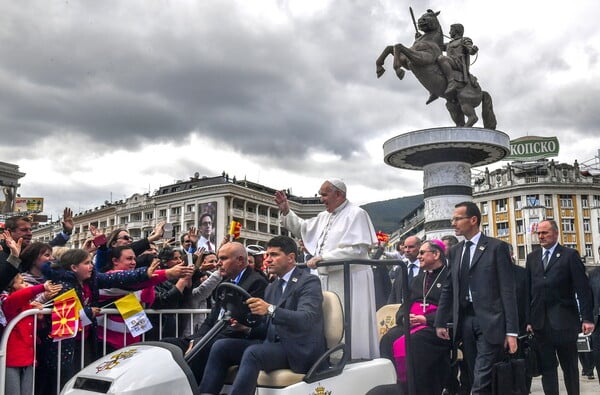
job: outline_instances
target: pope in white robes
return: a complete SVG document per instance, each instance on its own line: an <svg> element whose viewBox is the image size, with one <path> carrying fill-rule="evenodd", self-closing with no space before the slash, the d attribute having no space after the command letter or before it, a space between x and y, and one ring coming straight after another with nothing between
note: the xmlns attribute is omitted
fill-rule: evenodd
<svg viewBox="0 0 600 395"><path fill-rule="evenodd" d="M301 219L290 209L285 193L280 191L275 194L275 200L281 212L281 224L296 237L301 238L306 248L313 256L306 264L313 269L319 261L346 258L364 259L368 258L369 247L377 243L375 231L367 212L346 200L346 186L341 180L333 179L324 182L319 191L321 201L327 209L311 219ZM368 358L375 358L379 356L373 272L370 266L362 265L352 265L350 271L350 302L352 313L351 321L352 339L352 359ZM343 265L331 267L318 267L324 289L337 293L342 301L344 300Z"/></svg>

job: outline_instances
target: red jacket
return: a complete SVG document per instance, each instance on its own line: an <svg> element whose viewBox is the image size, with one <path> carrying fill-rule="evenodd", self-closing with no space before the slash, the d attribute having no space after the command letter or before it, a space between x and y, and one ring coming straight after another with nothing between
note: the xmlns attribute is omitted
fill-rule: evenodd
<svg viewBox="0 0 600 395"><path fill-rule="evenodd" d="M32 366L35 360L34 347L34 339L33 326L36 315L23 318L15 327L12 331L8 340L6 362L6 367L19 367ZM44 291L44 284L40 284L35 286L30 286L11 293L7 297L1 305L8 323L23 311L33 308L29 302L38 294Z"/></svg>

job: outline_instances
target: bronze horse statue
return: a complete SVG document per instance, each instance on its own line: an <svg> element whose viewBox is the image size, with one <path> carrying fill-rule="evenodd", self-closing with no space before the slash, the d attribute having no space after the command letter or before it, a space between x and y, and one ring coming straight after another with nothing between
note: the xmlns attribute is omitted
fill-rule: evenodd
<svg viewBox="0 0 600 395"><path fill-rule="evenodd" d="M469 74L466 82L462 82L456 92L445 94L447 87L448 81L437 61L444 47L442 30L437 17L439 12L428 11L418 19L418 28L423 34L417 32L417 37L412 46L409 48L400 43L392 46L387 46L376 61L378 79L385 71L383 66L387 56L393 53L394 57L393 67L399 79L403 79L406 69L411 71L419 81L429 92L430 96L426 103L428 104L440 97L446 98L446 107L456 125L471 127L479 120L474 109L481 104L484 127L490 129L496 129L496 120L493 110L492 99L488 92L482 90L475 77Z"/></svg>

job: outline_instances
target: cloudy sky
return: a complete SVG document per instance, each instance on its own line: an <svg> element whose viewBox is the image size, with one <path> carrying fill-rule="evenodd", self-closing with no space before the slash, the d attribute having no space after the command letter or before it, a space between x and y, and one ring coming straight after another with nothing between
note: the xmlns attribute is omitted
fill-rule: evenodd
<svg viewBox="0 0 600 395"><path fill-rule="evenodd" d="M213 176L224 172L277 188L291 188L295 195L313 196L324 177L340 177L348 183L350 200L362 203L421 193L422 172L395 169L383 164L383 143L393 136L415 130L452 124L441 99L425 107L428 94L409 72L402 82L394 76L390 57L386 63L387 73L377 80L374 62L386 45L398 42L411 45L415 36L407 6L412 5L418 17L428 8L441 11L439 18L447 35L451 23L461 22L481 52L470 70L493 97L498 127L513 139L525 135L558 136L561 144L560 162L593 159L600 147L599 77L600 29L597 22L600 6L597 1L551 2L501 1L306 0L18 1L1 0L0 28L0 161L18 164L27 175L21 180L20 195L46 197L46 214L56 214L65 204L77 211L98 205L109 198L121 199L137 192L147 192L195 174Z"/></svg>

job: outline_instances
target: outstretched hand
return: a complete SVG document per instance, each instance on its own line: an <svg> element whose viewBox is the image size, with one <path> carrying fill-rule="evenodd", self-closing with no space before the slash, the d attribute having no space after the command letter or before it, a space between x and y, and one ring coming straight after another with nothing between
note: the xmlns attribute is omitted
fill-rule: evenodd
<svg viewBox="0 0 600 395"><path fill-rule="evenodd" d="M19 257L20 253L21 253L22 247L23 238L19 238L19 239L20 240L16 241L12 238L11 234L7 232L2 232L4 233L0 233L0 239L1 239L5 240L5 244L10 250L11 255L16 256L14 257Z"/></svg>
<svg viewBox="0 0 600 395"><path fill-rule="evenodd" d="M63 212L62 226L63 230L66 234L71 234L73 230L74 227L73 214L71 209L67 207L66 206Z"/></svg>
<svg viewBox="0 0 600 395"><path fill-rule="evenodd" d="M275 194L274 199L280 211L283 215L287 215L289 212L289 203L286 195L284 191L276 191Z"/></svg>

